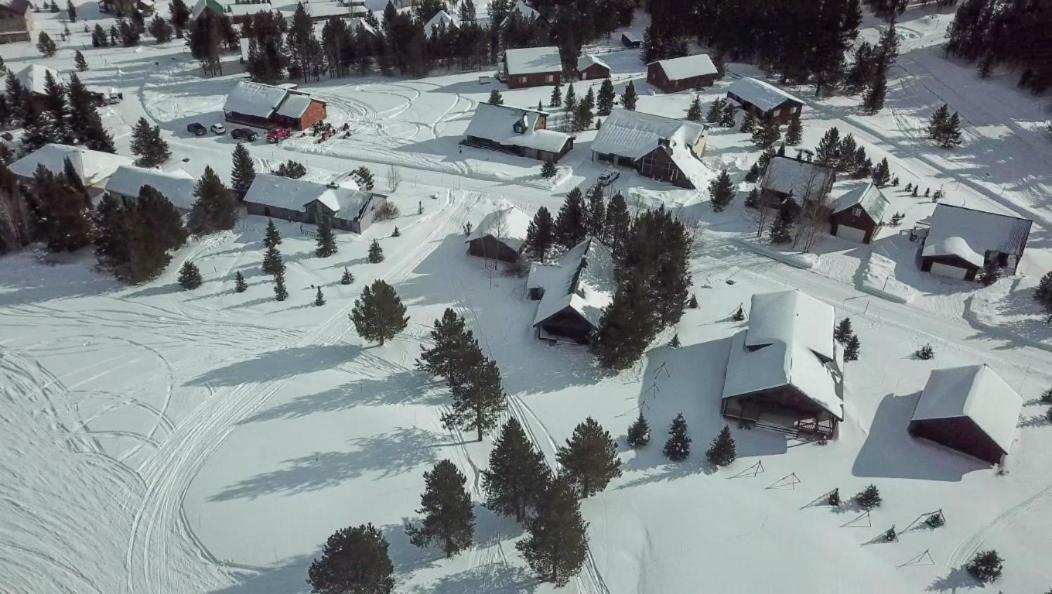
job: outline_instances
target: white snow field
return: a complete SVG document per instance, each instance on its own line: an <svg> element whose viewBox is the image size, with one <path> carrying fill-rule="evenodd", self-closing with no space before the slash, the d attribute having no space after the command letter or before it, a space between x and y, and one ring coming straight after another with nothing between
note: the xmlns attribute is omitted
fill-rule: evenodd
<svg viewBox="0 0 1052 594"><path fill-rule="evenodd" d="M444 430L439 419L450 402L444 388L414 367L432 323L449 306L465 316L484 349L501 367L510 408L554 467L556 449L586 416L593 416L619 440L624 475L581 504L591 544L587 564L565 592L677 592L881 593L964 592L981 587L961 568L977 551L994 547L1006 560L1004 576L988 591L1043 592L1052 586L1046 556L1052 542L1052 433L1036 396L1052 385L1052 331L1031 296L1040 276L1052 266L1052 144L1040 135L1049 102L1018 92L1009 72L978 80L974 67L945 59L939 46L952 13L912 8L901 19L902 52L891 74L888 107L877 116L861 115L856 97L813 98L811 89L788 89L807 100L804 147L814 147L829 126L852 133L875 161L886 155L901 183L886 194L906 220L868 246L826 236L809 256L758 248L742 192L725 212L713 213L704 191L676 189L623 170L615 185L634 208L666 205L700 229L691 270L699 307L660 336L637 367L616 375L604 374L584 348L538 342L529 329L537 306L524 295L525 279L506 275L465 254L463 224L477 222L505 200L531 214L542 204L555 213L569 188L590 182L604 169L589 158L594 131L580 133L555 185L541 178L539 162L457 145L476 105L490 94L476 73L440 74L421 80L374 77L323 80L302 87L329 102L329 121L353 133L318 145L310 135L249 147L260 171L291 158L316 171L345 172L365 163L402 212L397 219L372 226L362 235L338 233L339 254L315 258L312 226L279 222L291 297L278 303L260 266L265 218L243 216L232 232L190 241L158 280L124 287L96 268L90 252L54 259L33 248L0 260L0 591L14 593L307 593L306 569L330 533L349 525L371 522L387 534L399 592L550 592L532 577L514 545L524 534L515 522L484 509L480 477L493 441ZM851 318L862 343L861 360L846 364L845 419L838 438L825 445L793 441L778 433L733 428L739 460L718 471L705 470L703 452L724 423L718 411L730 338L748 323L729 319L754 293L799 288ZM227 136L189 137L185 124L220 122L224 94L243 78L233 59L225 76L206 79L179 44L153 45L86 50L85 82L120 88L125 101L101 110L122 154L128 154L130 128L140 116L160 125L174 155L168 165L199 175L207 164L228 179L233 141ZM1015 440L1004 472L908 435L905 428L931 369L988 363L1025 401ZM946 191L945 201L1032 218L1035 226L1019 274L986 288L920 273L906 230L932 213L933 203L904 192L906 182ZM475 545L455 558L410 545L402 524L416 514L425 470L447 457L467 475L476 511ZM383 347L362 343L346 316L363 286L379 277L393 284L410 311L409 328ZM638 50L622 50L614 38L593 48L612 66L618 90L634 78L643 112L683 118L691 94L655 95L647 86ZM758 155L745 133L713 128L703 160L714 176L722 166L738 181ZM928 114L945 101L963 116L966 144L953 152L932 147L922 136ZM77 23L72 40L46 61L27 43L0 46L8 69L40 62L69 73L75 48L87 39ZM694 443L688 462L669 464L660 451L668 424L682 411ZM870 514L821 505L832 488L848 498L872 482L885 502ZM624 445L625 430L642 409L655 438L639 451ZM197 263L206 281L196 291L183 291L174 280L186 259ZM730 64L731 75L701 94L704 108L740 75L762 75L748 65ZM505 104L535 107L552 89L503 90ZM934 531L913 524L924 513L942 509L948 522ZM58 38L58 15L36 12L37 26ZM385 249L385 262L370 265L364 256L373 238ZM90 26L100 16L93 2L79 5ZM934 360L916 361L910 353L932 344ZM233 272L242 271L250 288L234 293ZM350 287L338 284L345 266L356 276ZM864 37L875 38L880 22L867 20ZM895 543L879 539L893 525L901 533ZM387 185L391 166L402 180L395 190ZM328 303L312 305L319 285ZM676 333L683 346L665 347Z"/></svg>

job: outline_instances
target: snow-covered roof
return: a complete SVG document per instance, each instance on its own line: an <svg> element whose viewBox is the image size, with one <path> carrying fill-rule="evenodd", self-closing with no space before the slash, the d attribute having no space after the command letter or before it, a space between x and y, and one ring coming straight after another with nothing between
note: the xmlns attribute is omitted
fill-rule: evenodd
<svg viewBox="0 0 1052 594"><path fill-rule="evenodd" d="M844 194L837 199L833 208L834 213L841 212L859 205L878 224L882 222L884 216L890 207L890 203L879 188L875 184L869 183L865 185L859 185Z"/></svg>
<svg viewBox="0 0 1052 594"><path fill-rule="evenodd" d="M10 169L15 174L24 178L32 178L40 164L53 174L64 173L65 159L69 159L77 173L85 184L91 186L99 184L114 172L121 165L133 165L133 160L128 157L92 150L82 147L57 144L48 144L11 164Z"/></svg>
<svg viewBox="0 0 1052 594"><path fill-rule="evenodd" d="M498 209L487 214L473 229L466 241L468 242L488 236L492 237L516 251L521 249L525 241L528 228L531 222L531 217L519 209L509 204L502 204Z"/></svg>
<svg viewBox="0 0 1052 594"><path fill-rule="evenodd" d="M991 251L1022 256L1032 224L1030 220L957 206L939 203L935 208L922 253L923 257L946 256L956 256L978 267L984 266L986 253Z"/></svg>
<svg viewBox="0 0 1052 594"><path fill-rule="evenodd" d="M714 75L718 73L714 64L707 54L696 54L694 55L655 61L655 63L660 65L665 74L668 79L673 81L686 79L701 76Z"/></svg>
<svg viewBox="0 0 1052 594"><path fill-rule="evenodd" d="M374 36L378 36L378 33L374 27L362 17L355 17L350 20L349 27L357 32L359 25L361 26L363 30Z"/></svg>
<svg viewBox="0 0 1052 594"><path fill-rule="evenodd" d="M466 131L466 135L488 140L504 145L517 146L556 153L560 152L572 136L561 132L536 128L538 120L547 113L531 109L485 103L479 103ZM516 131L516 124L521 124L521 132Z"/></svg>
<svg viewBox="0 0 1052 594"><path fill-rule="evenodd" d="M508 15L501 24L502 27L506 24L512 13L516 13L521 16L524 20L530 20L540 18L540 13L535 9L530 6L523 0L517 0L510 9Z"/></svg>
<svg viewBox="0 0 1052 594"><path fill-rule="evenodd" d="M312 100L310 96L302 93L294 92L289 92L284 100L278 108L276 113L281 116L299 119L310 105Z"/></svg>
<svg viewBox="0 0 1052 594"><path fill-rule="evenodd" d="M16 14L25 14L30 7L30 2L27 0L0 0L0 8Z"/></svg>
<svg viewBox="0 0 1052 594"><path fill-rule="evenodd" d="M728 87L727 92L748 102L766 112L779 106L788 101L802 105L805 104L802 100L764 81L749 77L745 77L737 80Z"/></svg>
<svg viewBox="0 0 1052 594"><path fill-rule="evenodd" d="M223 14L226 8L226 4L217 0L198 0L193 6L191 10L192 18L197 19L208 8L213 14Z"/></svg>
<svg viewBox="0 0 1052 594"><path fill-rule="evenodd" d="M303 3L306 12L313 20L326 19L333 16L340 17L347 17L351 16L351 8L341 5L335 2L313 1L308 0Z"/></svg>
<svg viewBox="0 0 1052 594"><path fill-rule="evenodd" d="M1018 418L1022 409L1023 399L991 368L985 364L954 368L933 370L914 411L912 420L928 420L967 417L997 444L1003 452L1007 453L1016 434Z"/></svg>
<svg viewBox="0 0 1052 594"><path fill-rule="evenodd" d="M753 295L748 329L737 334L733 339L723 390L723 398L737 397L787 385L793 386L808 398L839 419L843 420L843 403L838 390L837 377L841 356L832 337L835 315L833 307L797 290Z"/></svg>
<svg viewBox="0 0 1052 594"><path fill-rule="evenodd" d="M440 10L424 24L424 30L426 37L430 38L436 29L443 26L447 31L458 27L459 23L457 19L444 10Z"/></svg>
<svg viewBox="0 0 1052 594"><path fill-rule="evenodd" d="M829 187L835 179L835 171L831 168L816 163L784 157L775 157L769 162L760 185L763 189L785 194L792 194L797 201L812 195L816 192Z"/></svg>
<svg viewBox="0 0 1052 594"><path fill-rule="evenodd" d="M562 72L562 63L558 46L510 49L505 52L505 59L508 75L515 75Z"/></svg>
<svg viewBox="0 0 1052 594"><path fill-rule="evenodd" d="M25 89L35 94L42 95L46 94L46 74L50 73L56 82L63 83L60 73L51 68L36 63L32 63L17 72L15 76Z"/></svg>
<svg viewBox="0 0 1052 594"><path fill-rule="evenodd" d="M148 185L159 191L179 210L190 210L196 200L194 193L195 180L191 175L180 169L165 172L160 170L133 166L119 166L107 180L105 191L132 198L138 197L142 187Z"/></svg>
<svg viewBox="0 0 1052 594"><path fill-rule="evenodd" d="M610 71L610 66L604 61L595 55L589 54L584 54L578 59L577 69L580 73L593 65L598 65Z"/></svg>
<svg viewBox="0 0 1052 594"><path fill-rule="evenodd" d="M241 3L239 4L230 4L225 7L225 14L231 17L236 17L251 16L260 12L273 10L273 7L268 3Z"/></svg>
<svg viewBox="0 0 1052 594"><path fill-rule="evenodd" d="M592 144L592 150L599 153L617 155L633 159L638 159L653 151L658 145L667 140L672 148L691 147L707 133L704 125L659 116L621 109L615 109L605 118Z"/></svg>
<svg viewBox="0 0 1052 594"><path fill-rule="evenodd" d="M246 81L240 81L227 96L223 109L226 113L236 113L264 118L269 118L279 107L289 93L287 89L274 86Z"/></svg>
<svg viewBox="0 0 1052 594"><path fill-rule="evenodd" d="M243 201L247 202L291 210L300 210L309 203L318 201L342 218L353 220L358 217L362 209L372 197L371 193L359 191L353 183L345 184L325 184L303 179L294 179L272 174L257 174Z"/></svg>
<svg viewBox="0 0 1052 594"><path fill-rule="evenodd" d="M595 239L589 238L582 241L560 257L557 264L532 264L526 287L543 289L544 293L538 306L533 325L538 325L557 313L569 308L577 313L594 327L598 328L602 310L612 301L616 288L614 259L609 247Z"/></svg>

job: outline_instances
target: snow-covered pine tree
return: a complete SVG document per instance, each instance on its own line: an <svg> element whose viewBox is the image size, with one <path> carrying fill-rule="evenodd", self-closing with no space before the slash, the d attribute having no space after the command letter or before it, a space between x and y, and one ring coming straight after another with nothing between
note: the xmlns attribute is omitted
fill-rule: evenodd
<svg viewBox="0 0 1052 594"><path fill-rule="evenodd" d="M584 100L580 101L574 110L573 115L573 127L575 131L581 131L589 129L592 125L593 119L592 103L594 103L594 96L591 103L585 99L592 96L591 89L589 89L589 93Z"/></svg>
<svg viewBox="0 0 1052 594"><path fill-rule="evenodd" d="M671 425L669 433L669 438L664 445L663 452L665 456L671 460L676 462L684 460L689 456L691 439L688 435L688 428L685 419L681 413L676 416Z"/></svg>
<svg viewBox="0 0 1052 594"><path fill-rule="evenodd" d="M846 345L845 344L844 357L845 361L853 361L858 360L860 353L860 340L857 335L851 335L848 339Z"/></svg>
<svg viewBox="0 0 1052 594"><path fill-rule="evenodd" d="M446 308L441 319L436 319L430 333L431 347L422 347L421 355L417 362L418 366L432 375L446 379L451 386L463 382L466 367L478 364L481 354L471 331L467 329L465 320L451 308Z"/></svg>
<svg viewBox="0 0 1052 594"><path fill-rule="evenodd" d="M580 572L587 554L588 543L585 523L581 517L579 504L572 487L565 477L555 477L544 494L538 501L535 517L527 523L528 536L517 543L516 547L530 567L540 580L551 583L558 587L564 586L575 575Z"/></svg>
<svg viewBox="0 0 1052 594"><path fill-rule="evenodd" d="M262 271L272 275L283 274L285 269L282 256L276 245L272 245L266 248L262 264Z"/></svg>
<svg viewBox="0 0 1052 594"><path fill-rule="evenodd" d="M869 113L874 114L882 110L884 106L887 92L887 63L884 58L879 59L874 71L873 79L865 93L863 99L863 108Z"/></svg>
<svg viewBox="0 0 1052 594"><path fill-rule="evenodd" d="M635 110L638 97L633 81L630 80L622 96L622 106L627 110L633 111Z"/></svg>
<svg viewBox="0 0 1052 594"><path fill-rule="evenodd" d="M322 289L319 285L317 288L316 295L314 303L315 306L321 306L325 305L326 301L323 294Z"/></svg>
<svg viewBox="0 0 1052 594"><path fill-rule="evenodd" d="M549 102L549 108L556 108L561 106L562 102L561 85L558 84L553 87Z"/></svg>
<svg viewBox="0 0 1052 594"><path fill-rule="evenodd" d="M77 50L75 53L74 60L76 69L80 72L87 71L89 68L86 60L80 50Z"/></svg>
<svg viewBox="0 0 1052 594"><path fill-rule="evenodd" d="M721 98L717 98L711 105L706 115L706 122L710 124L716 124L720 122L724 109L725 99Z"/></svg>
<svg viewBox="0 0 1052 594"><path fill-rule="evenodd" d="M313 560L308 573L308 582L315 593L357 592L375 594L390 594L394 589L393 566L388 553L388 544L381 531L369 524L341 529L329 537L322 550L321 558Z"/></svg>
<svg viewBox="0 0 1052 594"><path fill-rule="evenodd" d="M356 301L350 317L359 336L365 340L378 342L380 347L406 328L409 318L406 314L406 309L393 287L379 279L364 288L362 294Z"/></svg>
<svg viewBox="0 0 1052 594"><path fill-rule="evenodd" d="M566 445L558 450L557 459L564 469L563 475L575 488L579 496L584 498L604 490L611 479L621 476L620 463L615 442L607 431L593 418L589 417L584 421L576 426L570 439L566 440Z"/></svg>
<svg viewBox="0 0 1052 594"><path fill-rule="evenodd" d="M242 273L238 270L235 274L235 292L240 293L244 292L247 288L247 284Z"/></svg>
<svg viewBox="0 0 1052 594"><path fill-rule="evenodd" d="M423 516L421 522L406 529L412 544L423 547L435 542L440 543L447 559L472 545L475 520L470 496L465 487L466 478L451 460L446 459L438 462L431 470L424 473L425 489L421 496L421 507L415 511Z"/></svg>
<svg viewBox="0 0 1052 594"><path fill-rule="evenodd" d="M851 321L849 317L847 317L840 321L834 331L834 340L843 345L854 335Z"/></svg>
<svg viewBox="0 0 1052 594"><path fill-rule="evenodd" d="M696 295L692 294L686 306L691 309L698 309L699 305Z"/></svg>
<svg viewBox="0 0 1052 594"><path fill-rule="evenodd" d="M365 166L361 166L353 171L354 176L357 178L359 186L364 190L372 190L374 186L374 177L371 171Z"/></svg>
<svg viewBox="0 0 1052 594"><path fill-rule="evenodd" d="M233 164L231 176L231 188L239 197L243 197L253 183L256 174L253 160L247 148L242 143L238 143L235 148L232 154L232 160Z"/></svg>
<svg viewBox="0 0 1052 594"><path fill-rule="evenodd" d="M633 280L628 280L618 287L611 303L602 311L599 327L592 345L592 350L603 367L614 370L627 369L639 359L656 330L653 312L649 310L642 293Z"/></svg>
<svg viewBox="0 0 1052 594"><path fill-rule="evenodd" d="M743 321L745 318L745 314L743 306L739 304L739 306L734 313L731 318L734 321Z"/></svg>
<svg viewBox="0 0 1052 594"><path fill-rule="evenodd" d="M724 102L722 112L720 116L719 124L723 127L728 128L732 128L735 126L736 112L737 111L733 103L728 102Z"/></svg>
<svg viewBox="0 0 1052 594"><path fill-rule="evenodd" d="M371 243L368 252L367 261L370 263L381 263L384 259L384 254L382 248L375 238Z"/></svg>
<svg viewBox="0 0 1052 594"><path fill-rule="evenodd" d="M526 251L535 259L544 262L554 242L553 229L554 224L550 213L546 207L542 206L536 212L527 229L525 244Z"/></svg>
<svg viewBox="0 0 1052 594"><path fill-rule="evenodd" d="M587 216L587 231L590 236L602 239L604 234L605 221L606 217L605 210L605 201L602 188L596 185L589 193L588 199Z"/></svg>
<svg viewBox="0 0 1052 594"><path fill-rule="evenodd" d="M725 466L733 462L736 458L736 454L735 443L728 426L726 424L713 440L705 455L709 463L715 466Z"/></svg>
<svg viewBox="0 0 1052 594"><path fill-rule="evenodd" d="M345 266L343 273L341 277L340 283L343 285L349 285L353 283L354 278L352 273Z"/></svg>
<svg viewBox="0 0 1052 594"><path fill-rule="evenodd" d="M631 217L629 214L626 201L621 193L615 193L611 199L607 207L604 235L616 255L625 241L631 229Z"/></svg>
<svg viewBox="0 0 1052 594"><path fill-rule="evenodd" d="M615 100L616 94L611 80L609 78L602 80L596 100L596 111L599 116L607 116L611 113Z"/></svg>
<svg viewBox="0 0 1052 594"><path fill-rule="evenodd" d="M563 98L563 106L567 111L572 113L576 109L577 103L576 93L572 84L570 84Z"/></svg>
<svg viewBox="0 0 1052 594"><path fill-rule="evenodd" d="M450 382L452 401L449 411L442 416L443 425L449 429L457 429L476 432L477 441L481 442L484 433L497 426L500 416L506 408L506 397L501 384L501 374L495 362L477 352L477 364L465 366L462 381L456 383ZM477 342L471 345L477 351Z"/></svg>
<svg viewBox="0 0 1052 594"><path fill-rule="evenodd" d="M815 159L817 163L836 168L839 166L840 156L840 137L839 130L835 127L828 129L823 136L815 152Z"/></svg>
<svg viewBox="0 0 1052 594"><path fill-rule="evenodd" d="M273 275L274 281L274 289L275 298L278 302L287 300L288 292L285 283L285 277L283 269Z"/></svg>
<svg viewBox="0 0 1052 594"><path fill-rule="evenodd" d="M203 235L233 228L237 217L237 201L211 168L207 165L202 176L195 185L194 192L196 199L188 217L188 227L191 232L197 235Z"/></svg>
<svg viewBox="0 0 1052 594"><path fill-rule="evenodd" d="M791 210L787 205L783 205L780 209L777 217L769 230L769 239L771 244L786 244L792 242L792 233L794 225L794 218Z"/></svg>
<svg viewBox="0 0 1052 594"><path fill-rule="evenodd" d="M143 167L155 167L170 159L170 151L166 142L161 138L159 125L151 127L145 117L141 117L134 126L132 131L131 152L138 157L134 164Z"/></svg>
<svg viewBox="0 0 1052 594"><path fill-rule="evenodd" d="M650 427L640 411L638 418L629 426L627 433L627 442L631 447L636 448L642 447L648 444L650 439Z"/></svg>
<svg viewBox="0 0 1052 594"><path fill-rule="evenodd" d="M726 169L722 169L717 177L710 182L708 189L710 198L710 202L715 212L722 212L730 203L734 197L734 188Z"/></svg>
<svg viewBox="0 0 1052 594"><path fill-rule="evenodd" d="M942 132L949 118L949 105L944 103L941 107L937 108L930 117L927 129L928 137L937 142L941 142L941 138Z"/></svg>
<svg viewBox="0 0 1052 594"><path fill-rule="evenodd" d="M511 416L503 425L490 453L488 468L482 471L482 484L486 497L486 508L504 515L514 515L517 521L521 522L526 519L528 510L534 508L547 489L550 478L550 472L541 453L534 448L518 420Z"/></svg>
<svg viewBox="0 0 1052 594"><path fill-rule="evenodd" d="M755 117L752 113L747 111L744 116L738 132L753 134L754 142L756 138L755 131L763 124L758 123Z"/></svg>
<svg viewBox="0 0 1052 594"><path fill-rule="evenodd" d="M268 219L268 223L265 232L263 244L266 248L271 248L281 244L282 240L280 233L274 224L272 219Z"/></svg>
<svg viewBox="0 0 1052 594"><path fill-rule="evenodd" d="M188 260L182 265L178 278L178 282L184 289L189 290L196 289L202 284L203 280L199 270L193 263Z"/></svg>
<svg viewBox="0 0 1052 594"><path fill-rule="evenodd" d="M691 103L688 108L686 117L688 121L692 121L696 122L701 120L702 113L699 95L695 95Z"/></svg>
<svg viewBox="0 0 1052 594"><path fill-rule="evenodd" d="M875 485L871 484L854 496L855 503L863 510L868 511L880 506L882 501L878 488Z"/></svg>
<svg viewBox="0 0 1052 594"><path fill-rule="evenodd" d="M327 217L323 217L317 227L317 246L315 251L315 255L322 258L331 256L337 253L338 249L331 226L331 219Z"/></svg>
<svg viewBox="0 0 1052 594"><path fill-rule="evenodd" d="M802 123L799 115L795 115L789 122L786 134L786 144L793 146L799 145L802 141Z"/></svg>
<svg viewBox="0 0 1052 594"><path fill-rule="evenodd" d="M874 168L872 176L873 184L879 187L883 187L887 185L891 177L890 169L886 156Z"/></svg>
<svg viewBox="0 0 1052 594"><path fill-rule="evenodd" d="M556 243L567 249L571 248L585 238L587 234L587 209L580 189L575 187L568 194L556 218L553 230Z"/></svg>
<svg viewBox="0 0 1052 594"><path fill-rule="evenodd" d="M487 102L493 105L503 105L503 100L502 95L498 89L492 89Z"/></svg>
<svg viewBox="0 0 1052 594"><path fill-rule="evenodd" d="M944 148L954 148L961 145L963 141L961 130L960 117L958 112L954 112L949 118L943 127L940 133L940 145Z"/></svg>
<svg viewBox="0 0 1052 594"><path fill-rule="evenodd" d="M750 183L756 183L758 180L761 173L758 163L753 163L749 170L743 180Z"/></svg>
<svg viewBox="0 0 1052 594"><path fill-rule="evenodd" d="M36 46L40 53L49 58L53 57L57 51L57 46L48 34L44 31L40 31Z"/></svg>
<svg viewBox="0 0 1052 594"><path fill-rule="evenodd" d="M557 173L557 169L554 161L550 159L547 159L543 161L541 168L541 177L545 179L550 179L554 177Z"/></svg>

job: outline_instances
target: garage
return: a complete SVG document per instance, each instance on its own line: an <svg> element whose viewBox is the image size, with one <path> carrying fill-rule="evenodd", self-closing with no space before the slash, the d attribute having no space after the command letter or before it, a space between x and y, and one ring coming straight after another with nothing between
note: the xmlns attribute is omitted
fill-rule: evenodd
<svg viewBox="0 0 1052 594"><path fill-rule="evenodd" d="M843 239L861 243L865 243L866 235L866 230L842 224L837 226L836 236Z"/></svg>
<svg viewBox="0 0 1052 594"><path fill-rule="evenodd" d="M931 263L930 272L936 275L957 280L965 280L968 270L968 269L936 262Z"/></svg>

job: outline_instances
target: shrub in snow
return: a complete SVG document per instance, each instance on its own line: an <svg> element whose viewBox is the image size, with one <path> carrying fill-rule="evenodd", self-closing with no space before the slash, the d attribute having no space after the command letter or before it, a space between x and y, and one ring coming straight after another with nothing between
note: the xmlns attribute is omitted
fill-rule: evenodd
<svg viewBox="0 0 1052 594"><path fill-rule="evenodd" d="M839 488L835 489L828 495L827 500L828 505L835 507L839 507L841 504L841 498L839 492Z"/></svg>
<svg viewBox="0 0 1052 594"><path fill-rule="evenodd" d="M627 442L631 447L636 448L644 446L649 443L650 435L650 429L641 412L637 418L629 427L627 435Z"/></svg>
<svg viewBox="0 0 1052 594"><path fill-rule="evenodd" d="M198 268L193 263L186 261L181 268L178 278L178 283L185 289L190 290L198 288L203 282L202 277Z"/></svg>
<svg viewBox="0 0 1052 594"><path fill-rule="evenodd" d="M681 345L678 335L679 334L674 334L674 335L672 339L669 344L670 348L679 348Z"/></svg>
<svg viewBox="0 0 1052 594"><path fill-rule="evenodd" d="M997 580L1001 575L1003 568L1003 560L995 550L979 551L967 565L966 569L974 578L982 583L990 583Z"/></svg>
<svg viewBox="0 0 1052 594"><path fill-rule="evenodd" d="M745 317L743 307L741 304L732 316L732 321L743 321Z"/></svg>
<svg viewBox="0 0 1052 594"><path fill-rule="evenodd" d="M844 355L845 361L857 361L860 355L860 340L856 335L852 335L845 346Z"/></svg>
<svg viewBox="0 0 1052 594"><path fill-rule="evenodd" d="M692 294L688 302L688 308L693 309L698 309L699 305L698 301L695 295L693 294Z"/></svg>
<svg viewBox="0 0 1052 594"><path fill-rule="evenodd" d="M845 344L854 334L850 318L845 318L839 322L834 332L834 340L841 344Z"/></svg>
<svg viewBox="0 0 1052 594"><path fill-rule="evenodd" d="M913 353L914 357L921 360L931 360L934 356L933 348L929 345L925 345Z"/></svg>
<svg viewBox="0 0 1052 594"><path fill-rule="evenodd" d="M564 470L563 474L574 487L582 498L604 490L611 479L621 476L620 463L615 442L607 431L596 421L590 417L575 427L572 437L566 441L566 446L559 448L556 458Z"/></svg>
<svg viewBox="0 0 1052 594"><path fill-rule="evenodd" d="M241 293L247 290L247 284L242 274L239 270L235 275L235 290L237 293Z"/></svg>
<svg viewBox="0 0 1052 594"><path fill-rule="evenodd" d="M366 340L378 342L382 346L386 340L390 340L407 326L409 317L405 315L406 309L392 286L381 280L376 280L369 286L365 287L362 294L356 301L350 317L360 337Z"/></svg>
<svg viewBox="0 0 1052 594"><path fill-rule="evenodd" d="M1045 307L1052 314L1052 272L1048 272L1042 277L1036 290L1035 289L1034 298Z"/></svg>
<svg viewBox="0 0 1052 594"><path fill-rule="evenodd" d="M541 172L541 176L545 179L551 179L556 175L557 171L556 167L553 161L547 160L542 164Z"/></svg>
<svg viewBox="0 0 1052 594"><path fill-rule="evenodd" d="M321 306L326 303L325 299L323 295L321 287L317 287L316 297L314 303L315 306Z"/></svg>
<svg viewBox="0 0 1052 594"><path fill-rule="evenodd" d="M343 285L349 285L353 283L354 278L352 273L345 267L340 283Z"/></svg>
<svg viewBox="0 0 1052 594"><path fill-rule="evenodd" d="M735 443L729 431L729 427L726 424L713 441L710 447L706 452L706 459L712 464L716 466L725 466L733 462L736 458Z"/></svg>
<svg viewBox="0 0 1052 594"><path fill-rule="evenodd" d="M941 511L939 511L929 515L925 520L925 524L930 528L934 529L943 526L945 523L945 518Z"/></svg>
<svg viewBox="0 0 1052 594"><path fill-rule="evenodd" d="M895 526L890 527L884 534L884 540L887 542L892 542L897 540L897 535L896 531Z"/></svg>
<svg viewBox="0 0 1052 594"><path fill-rule="evenodd" d="M383 251L377 240L374 239L369 248L367 259L369 263L381 263L384 259Z"/></svg>
<svg viewBox="0 0 1052 594"><path fill-rule="evenodd" d="M330 536L322 550L322 556L312 562L308 574L308 580L313 592L366 592L378 594L388 594L394 589L393 566L388 553L388 544L382 533L370 524L342 529Z"/></svg>
<svg viewBox="0 0 1052 594"><path fill-rule="evenodd" d="M285 283L284 273L283 271L274 275L274 287L275 299L278 301L283 301L287 299L288 293Z"/></svg>
<svg viewBox="0 0 1052 594"><path fill-rule="evenodd" d="M380 221L391 220L398 217L400 215L400 211L396 205L390 201L385 201L377 210L375 217L375 220Z"/></svg>
<svg viewBox="0 0 1052 594"><path fill-rule="evenodd" d="M875 485L869 484L865 489L854 496L855 503L862 509L868 511L880 506L882 501L879 491Z"/></svg>
<svg viewBox="0 0 1052 594"><path fill-rule="evenodd" d="M293 160L288 160L288 161L279 165L273 172L276 175L296 179L300 178L306 175L307 171L304 165Z"/></svg>
<svg viewBox="0 0 1052 594"><path fill-rule="evenodd" d="M691 440L687 433L687 424L681 412L674 420L671 425L669 433L670 436L665 445L663 451L666 457L673 461L681 461L689 457Z"/></svg>
<svg viewBox="0 0 1052 594"><path fill-rule="evenodd" d="M430 471L424 473L425 489L421 496L421 508L416 511L425 516L418 525L408 527L406 531L411 543L419 547L426 547L432 542L439 542L448 558L472 545L474 526L474 516L470 496L465 488L466 478L450 460L441 460Z"/></svg>
<svg viewBox="0 0 1052 594"><path fill-rule="evenodd" d="M400 237L401 235L399 228L396 226L393 231L391 236L394 237Z"/></svg>
<svg viewBox="0 0 1052 594"><path fill-rule="evenodd" d="M904 218L904 213L897 212L893 214L890 222L891 226L895 227L900 226L902 221Z"/></svg>

